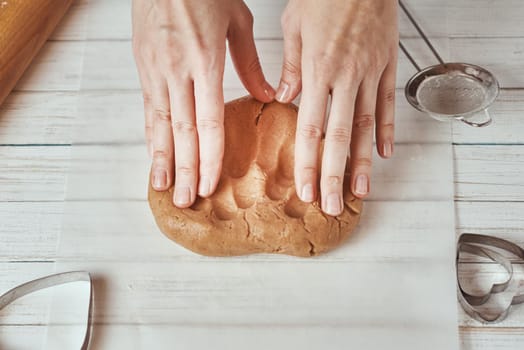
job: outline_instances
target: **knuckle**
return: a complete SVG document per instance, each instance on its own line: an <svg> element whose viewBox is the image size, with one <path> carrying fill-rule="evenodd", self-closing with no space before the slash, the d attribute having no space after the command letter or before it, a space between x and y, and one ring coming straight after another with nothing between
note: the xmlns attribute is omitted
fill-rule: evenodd
<svg viewBox="0 0 524 350"><path fill-rule="evenodd" d="M197 122L197 129L200 131L218 131L221 129L222 125L218 120L214 119L198 119Z"/></svg>
<svg viewBox="0 0 524 350"><path fill-rule="evenodd" d="M349 128L343 127L335 127L327 131L326 136L326 140L329 140L338 143L349 144L351 137L351 131Z"/></svg>
<svg viewBox="0 0 524 350"><path fill-rule="evenodd" d="M176 55L169 55L165 57L164 56L166 70L169 72L178 72L182 66L182 59ZM173 52L173 51L174 50L170 51Z"/></svg>
<svg viewBox="0 0 524 350"><path fill-rule="evenodd" d="M176 168L176 172L177 176L191 176L196 174L196 172L195 168L187 166L180 166Z"/></svg>
<svg viewBox="0 0 524 350"><path fill-rule="evenodd" d="M283 64L283 71L287 74L294 76L298 78L301 74L301 70L300 66L294 63L289 60L285 60Z"/></svg>
<svg viewBox="0 0 524 350"><path fill-rule="evenodd" d="M200 53L200 57L197 62L197 65L199 72L205 75L209 75L212 72L214 72L219 69L219 58L218 60L219 54L218 49L211 49L211 48L207 51Z"/></svg>
<svg viewBox="0 0 524 350"><path fill-rule="evenodd" d="M163 42L163 46L169 51L167 52L173 53L177 52L180 47L178 40L177 41L174 37L168 36L163 38L162 38L161 42ZM168 55L171 57L175 57L177 56Z"/></svg>
<svg viewBox="0 0 524 350"><path fill-rule="evenodd" d="M383 123L379 125L381 131L394 131L394 123Z"/></svg>
<svg viewBox="0 0 524 350"><path fill-rule="evenodd" d="M331 176L327 176L325 180L324 181L325 184L331 186L337 186L342 185L343 181L343 177L342 176L332 175Z"/></svg>
<svg viewBox="0 0 524 350"><path fill-rule="evenodd" d="M384 97L385 102L389 104L393 104L395 102L396 90L393 88L387 88L389 89L385 89L383 99Z"/></svg>
<svg viewBox="0 0 524 350"><path fill-rule="evenodd" d="M362 63L352 57L348 57L348 59L342 60L340 68L343 74L351 78L359 76L359 72L363 71L362 70Z"/></svg>
<svg viewBox="0 0 524 350"><path fill-rule="evenodd" d="M374 116L371 114L359 114L354 117L354 124L357 129L362 130L367 130L372 128L374 124Z"/></svg>
<svg viewBox="0 0 524 350"><path fill-rule="evenodd" d="M354 160L354 165L357 167L365 167L369 168L372 166L372 162L370 158L368 157L360 157Z"/></svg>
<svg viewBox="0 0 524 350"><path fill-rule="evenodd" d="M244 77L253 73L261 71L261 65L258 57L256 57L253 59L239 71L239 76Z"/></svg>
<svg viewBox="0 0 524 350"><path fill-rule="evenodd" d="M317 170L318 169L314 166L306 166L302 167L302 173L307 175L316 174Z"/></svg>
<svg viewBox="0 0 524 350"><path fill-rule="evenodd" d="M196 128L193 122L177 120L173 122L173 129L175 133L192 133L196 131Z"/></svg>
<svg viewBox="0 0 524 350"><path fill-rule="evenodd" d="M376 55L372 56L367 61L367 70L375 76L379 77L381 73L384 69L386 65L386 64L381 56L377 53Z"/></svg>
<svg viewBox="0 0 524 350"><path fill-rule="evenodd" d="M299 134L305 138L309 140L318 141L321 139L322 135L322 130L316 125L311 124L308 124L300 126L299 130Z"/></svg>
<svg viewBox="0 0 524 350"><path fill-rule="evenodd" d="M170 154L167 150L163 149L156 149L153 153L153 161L156 162L162 162L169 161L171 158Z"/></svg>
<svg viewBox="0 0 524 350"><path fill-rule="evenodd" d="M154 118L155 120L160 121L165 121L170 122L171 118L171 115L170 110L162 107L155 107L153 112Z"/></svg>
<svg viewBox="0 0 524 350"><path fill-rule="evenodd" d="M152 97L151 93L144 91L143 94L143 102L146 107L150 105L151 105L152 101Z"/></svg>
<svg viewBox="0 0 524 350"><path fill-rule="evenodd" d="M333 70L333 66L331 58L328 54L324 53L318 53L312 56L312 68L314 76L321 80L324 78L327 78L327 73Z"/></svg>
<svg viewBox="0 0 524 350"><path fill-rule="evenodd" d="M295 175L297 179L308 180L314 179L318 173L318 168L315 166L311 165L301 166L297 164L297 166L295 169Z"/></svg>

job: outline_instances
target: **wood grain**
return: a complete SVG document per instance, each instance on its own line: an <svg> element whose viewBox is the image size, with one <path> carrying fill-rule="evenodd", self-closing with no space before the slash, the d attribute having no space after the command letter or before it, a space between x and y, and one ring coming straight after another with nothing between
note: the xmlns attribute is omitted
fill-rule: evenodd
<svg viewBox="0 0 524 350"><path fill-rule="evenodd" d="M0 12L0 105L10 92L52 32L71 4L73 0L35 0L31 1L17 0L2 1Z"/></svg>
<svg viewBox="0 0 524 350"><path fill-rule="evenodd" d="M76 92L80 87L85 38L112 43L130 39L129 0L77 0L68 15L17 87L17 92L9 97L0 112L0 143L8 146L0 146L0 181L2 201L0 205L0 227L2 231L0 292L26 279L52 272L51 264L38 261L53 261L60 228L64 190L62 185L68 162L67 149L58 150L44 144L68 143L76 114ZM451 58L484 64L494 71L508 90L504 90L493 108L495 123L487 129L472 129L457 123L453 125L455 148L455 170L457 232L470 231L500 235L523 245L523 231L522 162L522 146L524 142L523 93L522 42L524 35L521 29L524 11L524 2L517 0L465 0L459 1L412 0L406 1L430 37L452 39L449 44L436 40L440 50ZM459 309L462 350L521 349L524 343L524 313L521 306L513 312L510 320L494 327L486 327L470 321ZM5 313L0 314L0 322L13 324L0 327L0 348L4 348L6 338L11 334L15 345L6 348L34 349L40 346L48 326L31 326L35 321L45 323L45 318L38 318L48 305L43 298L41 302L21 301L14 318L7 322ZM132 123L141 123L140 96L137 86L131 87L135 91L124 92L113 89L94 92L91 100L95 106L114 102L122 107L112 106L116 127L122 127L129 115ZM257 1L251 0L247 1L255 15L255 36L263 41L282 38L278 13L285 4L284 0ZM271 52L269 45L281 46L280 40L260 47L264 67L275 82L279 73L278 51ZM400 100L397 118L400 127L404 122L406 129L416 116ZM233 74L226 95L234 97L243 94ZM123 337L136 331L137 325L107 325L101 327L118 327ZM401 33L404 38L416 38L416 34L405 21L401 21ZM403 80L412 73L408 65L402 63L398 87L402 88ZM423 63L432 61L421 46L412 46ZM488 268L481 275L486 281L497 276L497 271ZM397 130L399 140L407 139L409 130ZM195 334L212 334L216 327L197 330ZM164 326L155 335L172 332L177 329ZM137 127L133 135L134 141L141 141L141 133ZM120 49L122 59L131 51ZM126 77L122 82L134 82L132 77ZM130 340L130 346L136 346L136 342ZM150 329L143 334L154 334ZM29 260L35 264L20 263ZM92 11L97 16L87 16ZM410 43L419 45L415 39ZM408 113L407 121L402 119Z"/></svg>

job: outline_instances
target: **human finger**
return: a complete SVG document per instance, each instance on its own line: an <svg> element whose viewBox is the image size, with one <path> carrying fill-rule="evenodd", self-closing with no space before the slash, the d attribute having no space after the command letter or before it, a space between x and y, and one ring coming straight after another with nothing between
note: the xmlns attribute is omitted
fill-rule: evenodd
<svg viewBox="0 0 524 350"><path fill-rule="evenodd" d="M316 85L313 78L305 78L300 106L298 114L297 127L295 142L295 161L294 174L297 194L300 199L305 202L313 202L317 197L317 186L319 151L320 153L320 144L322 137L329 90L327 85Z"/></svg>
<svg viewBox="0 0 524 350"><path fill-rule="evenodd" d="M211 195L215 190L219 180L224 152L224 101L222 83L223 69L224 63L223 62L218 65L222 67L210 75L196 77L194 84L195 91L196 123L198 134L199 156L199 177L198 194L203 197Z"/></svg>
<svg viewBox="0 0 524 350"><path fill-rule="evenodd" d="M362 198L366 196L370 190L370 181L372 160L373 140L378 82L375 78L366 77L360 85L356 100L355 109L353 120L352 135L350 150L351 177L352 191L355 196Z"/></svg>
<svg viewBox="0 0 524 350"><path fill-rule="evenodd" d="M376 108L376 144L378 153L384 158L389 158L393 155L394 141L394 130L395 108L395 95L396 79L397 63L395 58L386 67L383 73L379 84Z"/></svg>
<svg viewBox="0 0 524 350"><path fill-rule="evenodd" d="M231 24L228 33L228 39L230 54L236 70L243 84L252 96L263 102L269 102L273 100L275 95L274 89L266 80L261 67L253 35L253 19L251 14L247 11L248 15L238 16Z"/></svg>
<svg viewBox="0 0 524 350"><path fill-rule="evenodd" d="M154 116L152 99L151 84L147 67L140 53L135 54L135 59L139 76L142 91L143 101L144 114L145 118L145 137L147 149L150 156L154 155L153 154L153 114Z"/></svg>
<svg viewBox="0 0 524 350"><path fill-rule="evenodd" d="M288 103L295 99L301 89L301 52L302 48L299 28L297 24L290 15L286 14L282 16L282 25L284 37L284 57L280 81L276 94L276 99L282 103Z"/></svg>
<svg viewBox="0 0 524 350"><path fill-rule="evenodd" d="M152 103L153 123L152 141L153 147L152 174L151 179L153 188L158 191L162 191L166 190L171 186L173 174L173 137L171 125L171 113L168 88L166 81L162 76L158 75L152 81L152 95L151 99Z"/></svg>
<svg viewBox="0 0 524 350"><path fill-rule="evenodd" d="M172 129L174 144L175 181L173 195L173 202L177 207L184 208L189 207L196 199L198 176L198 142L195 117L195 106L193 84L191 80L187 79L170 79L169 84L169 92L171 108L172 122Z"/></svg>
<svg viewBox="0 0 524 350"><path fill-rule="evenodd" d="M322 209L326 214L334 216L341 214L343 210L343 184L349 147L351 139L353 115L358 84L354 85L345 83L337 85L333 90L328 124L324 141L324 149L322 159L321 182L320 180L321 192L321 205Z"/></svg>

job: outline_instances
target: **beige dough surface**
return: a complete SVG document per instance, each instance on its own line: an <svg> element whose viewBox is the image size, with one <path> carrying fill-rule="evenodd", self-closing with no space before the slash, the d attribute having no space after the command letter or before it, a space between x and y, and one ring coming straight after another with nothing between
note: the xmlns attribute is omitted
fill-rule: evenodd
<svg viewBox="0 0 524 350"><path fill-rule="evenodd" d="M259 253L275 253L306 257L317 255L339 246L351 233L358 222L362 206L361 200L357 199L345 188L343 213L336 218L323 214L318 203L303 203L297 198L293 178L293 157L297 115L297 107L291 104L285 105L276 102L264 104L249 96L227 103L225 107L225 150L223 168L217 191L207 199L199 198L191 208L179 209L172 204L173 188L163 192L158 192L149 187L149 203L157 224L164 234L179 244L199 254L210 256L232 256Z"/></svg>

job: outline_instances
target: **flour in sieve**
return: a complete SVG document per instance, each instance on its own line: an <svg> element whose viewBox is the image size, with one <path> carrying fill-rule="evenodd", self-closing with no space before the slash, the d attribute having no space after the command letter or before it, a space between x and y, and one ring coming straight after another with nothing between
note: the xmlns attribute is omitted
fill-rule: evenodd
<svg viewBox="0 0 524 350"><path fill-rule="evenodd" d="M449 115L451 116L464 114L478 110L482 108L486 98L486 92L484 87L478 80L458 72L452 72L445 74L426 78L421 84L417 92L417 98L421 106L429 112L441 115Z"/></svg>

